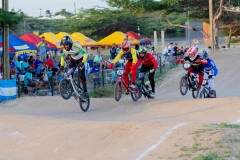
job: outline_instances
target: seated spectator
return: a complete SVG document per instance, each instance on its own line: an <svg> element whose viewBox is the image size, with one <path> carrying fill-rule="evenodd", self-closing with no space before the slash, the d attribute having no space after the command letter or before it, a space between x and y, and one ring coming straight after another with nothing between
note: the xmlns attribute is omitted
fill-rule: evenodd
<svg viewBox="0 0 240 160"><path fill-rule="evenodd" d="M23 69L25 70L29 68L30 66L28 61L29 59L29 55L26 55L22 64Z"/></svg>
<svg viewBox="0 0 240 160"><path fill-rule="evenodd" d="M34 64L35 67L33 68L37 69L39 64L41 63L40 56L38 54L36 57L36 61L35 59Z"/></svg>
<svg viewBox="0 0 240 160"><path fill-rule="evenodd" d="M32 55L31 55L28 61L29 65L33 68L35 68L34 61L35 61Z"/></svg>
<svg viewBox="0 0 240 160"><path fill-rule="evenodd" d="M36 89L36 83L33 79L32 73L34 70L34 69L30 67L26 69L26 73L24 77L24 85L27 86L34 88L33 89L33 95L35 93Z"/></svg>

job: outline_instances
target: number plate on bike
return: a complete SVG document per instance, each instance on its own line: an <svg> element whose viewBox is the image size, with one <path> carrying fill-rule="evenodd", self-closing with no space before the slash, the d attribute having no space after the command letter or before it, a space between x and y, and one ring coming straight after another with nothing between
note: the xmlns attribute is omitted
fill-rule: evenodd
<svg viewBox="0 0 240 160"><path fill-rule="evenodd" d="M184 69L188 69L191 65L192 64L186 63L183 64Z"/></svg>
<svg viewBox="0 0 240 160"><path fill-rule="evenodd" d="M118 70L117 73L118 77L119 76L123 75L124 71L122 70Z"/></svg>

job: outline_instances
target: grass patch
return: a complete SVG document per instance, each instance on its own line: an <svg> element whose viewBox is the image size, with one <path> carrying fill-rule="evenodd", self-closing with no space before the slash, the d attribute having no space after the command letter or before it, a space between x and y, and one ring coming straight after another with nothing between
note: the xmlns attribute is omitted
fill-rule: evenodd
<svg viewBox="0 0 240 160"><path fill-rule="evenodd" d="M197 157L196 160L224 160L218 153L214 152L209 152L209 153L204 155L202 154Z"/></svg>
<svg viewBox="0 0 240 160"><path fill-rule="evenodd" d="M225 122L221 123L219 125L220 128L231 128L240 129L240 125L227 123Z"/></svg>
<svg viewBox="0 0 240 160"><path fill-rule="evenodd" d="M114 98L114 85L108 85L106 86L105 86L101 88L100 89L95 91L91 91L89 94L91 98L101 98L105 97L110 98Z"/></svg>

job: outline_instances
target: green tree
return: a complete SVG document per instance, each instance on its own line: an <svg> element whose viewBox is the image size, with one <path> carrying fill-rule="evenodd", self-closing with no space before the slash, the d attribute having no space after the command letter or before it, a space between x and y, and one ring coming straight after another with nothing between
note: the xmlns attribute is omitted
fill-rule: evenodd
<svg viewBox="0 0 240 160"><path fill-rule="evenodd" d="M0 9L0 24L7 24L11 27L12 27L21 22L22 20L23 22L23 15L21 13L13 12L14 11L9 12L5 11L2 9Z"/></svg>
<svg viewBox="0 0 240 160"><path fill-rule="evenodd" d="M127 9L130 9L138 12L149 13L153 14L155 16L161 16L163 19L164 17L170 26L171 26L187 28L197 31L199 31L206 35L203 31L198 29L191 26L187 26L180 24L175 24L171 22L168 16L174 13L180 15L190 16L189 17L190 19L195 20L197 19L201 21L208 21L209 6L208 1L198 0L162 0L158 2L153 0L145 1L147 0L107 0L107 2L110 6ZM223 6L226 6L230 4L233 6L239 5L237 0L213 0L214 20L214 24L215 32L214 36L215 42L215 47L218 48L218 30L223 23L222 22L222 16L224 12L224 10Z"/></svg>

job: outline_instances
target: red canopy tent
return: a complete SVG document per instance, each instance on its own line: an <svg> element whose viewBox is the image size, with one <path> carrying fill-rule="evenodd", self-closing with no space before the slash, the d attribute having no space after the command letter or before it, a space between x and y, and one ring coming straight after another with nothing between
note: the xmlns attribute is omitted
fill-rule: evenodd
<svg viewBox="0 0 240 160"><path fill-rule="evenodd" d="M13 48L9 46L9 53L10 57L14 57L15 52L14 48ZM3 46L2 42L0 42L0 58L2 56Z"/></svg>
<svg viewBox="0 0 240 160"><path fill-rule="evenodd" d="M140 41L140 45L147 45L151 44L151 40L140 35L139 35L136 33L132 31L130 31L126 33L129 37L131 37Z"/></svg>
<svg viewBox="0 0 240 160"><path fill-rule="evenodd" d="M32 33L29 33L25 34L19 37L20 38L25 41L34 45L37 46L38 43L41 42L41 38L38 36ZM49 42L46 43L48 43L48 47L47 50L57 50L57 49L56 45L53 44Z"/></svg>

